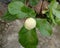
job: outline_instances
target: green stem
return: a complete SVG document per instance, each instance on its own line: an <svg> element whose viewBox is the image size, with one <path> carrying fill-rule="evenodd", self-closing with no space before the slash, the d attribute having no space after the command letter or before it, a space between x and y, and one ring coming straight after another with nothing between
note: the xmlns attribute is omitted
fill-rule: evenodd
<svg viewBox="0 0 60 48"><path fill-rule="evenodd" d="M56 26L56 22L55 22L52 10L53 6L56 1L57 0L52 0L52 1L49 8L49 14L52 21Z"/></svg>
<svg viewBox="0 0 60 48"><path fill-rule="evenodd" d="M50 16L50 17L53 23L56 24L55 19L54 21L54 17L52 13L52 9L50 9L50 14L49 12Z"/></svg>

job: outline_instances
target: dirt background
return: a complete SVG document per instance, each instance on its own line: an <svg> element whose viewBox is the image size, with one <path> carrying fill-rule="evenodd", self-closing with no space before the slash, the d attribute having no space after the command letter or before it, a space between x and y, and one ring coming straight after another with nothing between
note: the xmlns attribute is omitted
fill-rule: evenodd
<svg viewBox="0 0 60 48"><path fill-rule="evenodd" d="M9 24L9 29L8 27L7 31L3 32L2 40L3 38L2 43L2 45L1 43L2 47L3 48L24 48L19 44L18 39L18 32L22 26L24 22L24 20L17 20L15 21L14 21L10 23ZM57 26L53 28L53 35L49 37L45 37L41 35L39 31L37 29L37 33L39 41L37 48L60 48L60 27L58 26Z"/></svg>

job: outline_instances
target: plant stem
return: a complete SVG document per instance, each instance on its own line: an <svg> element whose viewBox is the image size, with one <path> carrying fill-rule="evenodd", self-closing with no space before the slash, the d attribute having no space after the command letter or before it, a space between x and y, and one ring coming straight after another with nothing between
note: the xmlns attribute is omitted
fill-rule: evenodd
<svg viewBox="0 0 60 48"><path fill-rule="evenodd" d="M56 23L54 19L53 12L52 14L52 9L55 1L56 3L56 0L55 0L53 0L51 3L49 10L49 14L52 21L56 26Z"/></svg>
<svg viewBox="0 0 60 48"><path fill-rule="evenodd" d="M54 19L54 17L52 13L52 10L50 8L50 14L49 12L50 16L50 17L53 23L56 25L56 23Z"/></svg>

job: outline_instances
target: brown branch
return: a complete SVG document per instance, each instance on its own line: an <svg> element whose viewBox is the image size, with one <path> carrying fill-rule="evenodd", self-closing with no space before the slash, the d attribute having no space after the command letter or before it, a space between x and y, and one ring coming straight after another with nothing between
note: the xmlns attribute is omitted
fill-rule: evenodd
<svg viewBox="0 0 60 48"><path fill-rule="evenodd" d="M25 0L25 5L28 6L29 6L29 0Z"/></svg>

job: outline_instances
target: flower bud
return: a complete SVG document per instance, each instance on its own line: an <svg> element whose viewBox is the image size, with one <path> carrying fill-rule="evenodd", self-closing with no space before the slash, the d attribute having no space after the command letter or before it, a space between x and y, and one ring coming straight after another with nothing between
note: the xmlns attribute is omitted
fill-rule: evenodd
<svg viewBox="0 0 60 48"><path fill-rule="evenodd" d="M26 18L25 24L24 24L26 29L30 30L36 27L36 20L33 18L28 18L27 20Z"/></svg>

